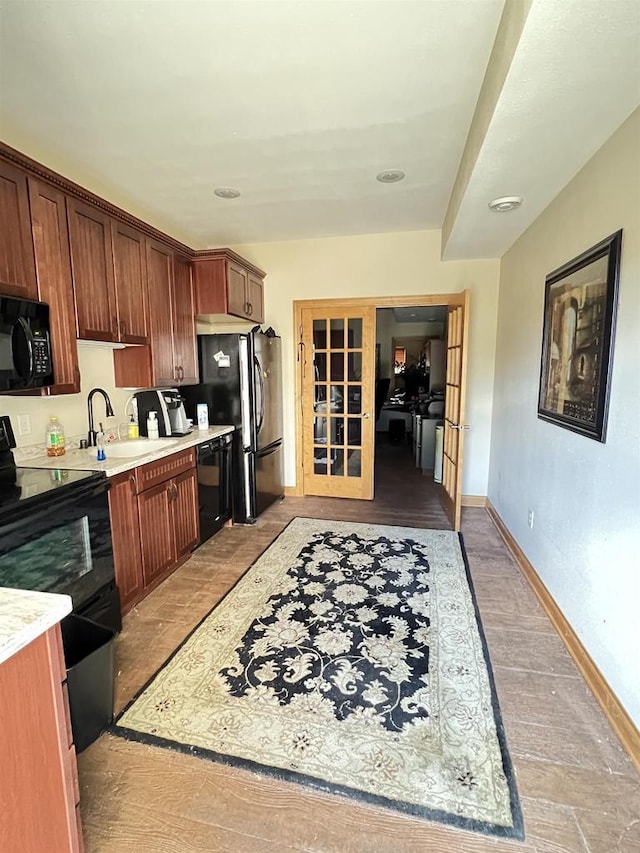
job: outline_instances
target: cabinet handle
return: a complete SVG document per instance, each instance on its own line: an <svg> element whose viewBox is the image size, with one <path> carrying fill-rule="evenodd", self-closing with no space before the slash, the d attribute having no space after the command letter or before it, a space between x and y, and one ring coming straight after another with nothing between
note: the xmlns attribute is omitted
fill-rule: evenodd
<svg viewBox="0 0 640 853"><path fill-rule="evenodd" d="M112 317L112 333L114 337L118 337L118 323L117 318L114 314Z"/></svg>
<svg viewBox="0 0 640 853"><path fill-rule="evenodd" d="M131 486L131 490L134 495L136 491L136 479L134 475L130 475L129 478L128 477Z"/></svg>
<svg viewBox="0 0 640 853"><path fill-rule="evenodd" d="M252 316L253 311L253 307L251 303L249 301L247 304L247 310L248 308L247 314L248 312L249 316Z"/></svg>
<svg viewBox="0 0 640 853"><path fill-rule="evenodd" d="M126 323L124 320L120 320L119 326L120 330L120 335L123 336L126 334Z"/></svg>
<svg viewBox="0 0 640 853"><path fill-rule="evenodd" d="M173 377L177 382L179 379L179 369L177 365L174 365Z"/></svg>
<svg viewBox="0 0 640 853"><path fill-rule="evenodd" d="M178 378L181 383L184 379L184 370L181 364L178 368L179 374Z"/></svg>
<svg viewBox="0 0 640 853"><path fill-rule="evenodd" d="M173 483L168 483L167 485L167 489L166 489L168 496L168 501L171 502L174 500L172 488Z"/></svg>

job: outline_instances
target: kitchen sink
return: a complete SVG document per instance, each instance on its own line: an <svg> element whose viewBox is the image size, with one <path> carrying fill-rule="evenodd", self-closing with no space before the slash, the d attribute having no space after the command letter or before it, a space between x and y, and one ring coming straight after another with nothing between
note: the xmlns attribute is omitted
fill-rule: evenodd
<svg viewBox="0 0 640 853"><path fill-rule="evenodd" d="M123 440L105 444L105 450L106 458L127 458L142 455L169 447L177 443L178 439L153 439L141 438L139 439ZM94 455L96 454L96 448L89 448L88 451Z"/></svg>

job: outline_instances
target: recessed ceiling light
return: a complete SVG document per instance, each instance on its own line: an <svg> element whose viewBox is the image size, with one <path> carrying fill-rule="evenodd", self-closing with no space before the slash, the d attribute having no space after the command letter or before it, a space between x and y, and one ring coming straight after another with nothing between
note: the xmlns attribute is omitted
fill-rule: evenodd
<svg viewBox="0 0 640 853"><path fill-rule="evenodd" d="M237 189L229 187L219 187L214 190L214 194L219 197L225 199L234 199L239 197L240 193Z"/></svg>
<svg viewBox="0 0 640 853"><path fill-rule="evenodd" d="M376 177L376 180L383 183L392 183L400 181L405 178L405 174L403 171L395 169L382 170Z"/></svg>
<svg viewBox="0 0 640 853"><path fill-rule="evenodd" d="M507 196L496 198L489 202L488 207L494 212L508 212L520 207L523 201L523 198L519 196Z"/></svg>

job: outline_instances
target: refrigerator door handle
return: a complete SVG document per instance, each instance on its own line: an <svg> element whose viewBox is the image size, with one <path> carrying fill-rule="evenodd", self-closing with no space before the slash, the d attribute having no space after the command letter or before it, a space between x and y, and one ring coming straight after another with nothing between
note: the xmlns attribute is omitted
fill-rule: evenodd
<svg viewBox="0 0 640 853"><path fill-rule="evenodd" d="M253 445L251 429L252 425L252 418L250 394L250 384L249 361L248 342L246 337L241 337L239 343L240 377L242 430L241 437L244 451L248 451L252 449Z"/></svg>
<svg viewBox="0 0 640 853"><path fill-rule="evenodd" d="M264 379L261 366L258 358L254 356L254 371L258 378L258 382L260 390L260 413L257 428L257 434L259 434L264 421L265 407L265 390Z"/></svg>

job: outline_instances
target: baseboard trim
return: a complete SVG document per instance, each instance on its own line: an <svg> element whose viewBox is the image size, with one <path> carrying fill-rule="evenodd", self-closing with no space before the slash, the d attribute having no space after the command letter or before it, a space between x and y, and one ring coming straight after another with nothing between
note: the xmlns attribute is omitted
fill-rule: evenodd
<svg viewBox="0 0 640 853"><path fill-rule="evenodd" d="M487 504L487 497L480 495L462 495L461 499L461 503L463 507L478 507L485 508Z"/></svg>
<svg viewBox="0 0 640 853"><path fill-rule="evenodd" d="M640 732L594 662L532 565L504 523L491 501L486 499L486 510L505 542L524 576L530 585L588 685L602 709L620 742L631 758L636 767L640 772Z"/></svg>
<svg viewBox="0 0 640 853"><path fill-rule="evenodd" d="M302 496L302 491L296 486L284 486L284 497L295 497Z"/></svg>

